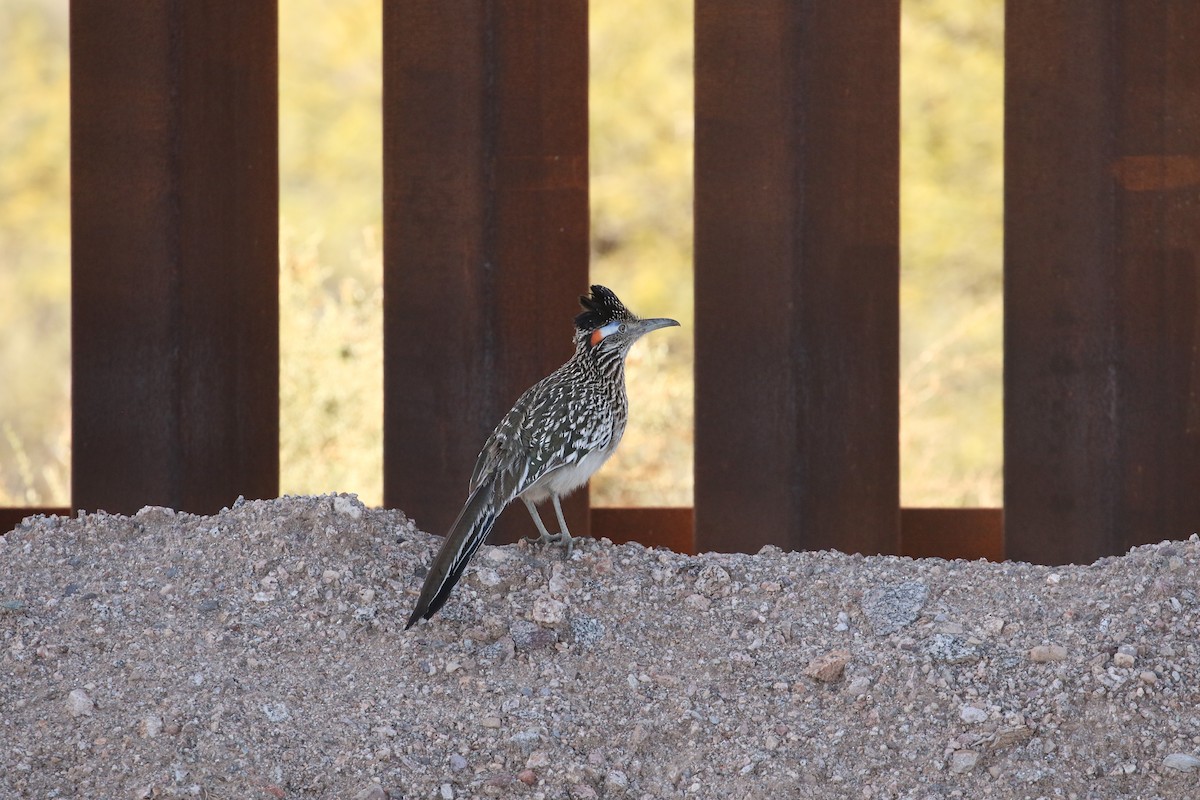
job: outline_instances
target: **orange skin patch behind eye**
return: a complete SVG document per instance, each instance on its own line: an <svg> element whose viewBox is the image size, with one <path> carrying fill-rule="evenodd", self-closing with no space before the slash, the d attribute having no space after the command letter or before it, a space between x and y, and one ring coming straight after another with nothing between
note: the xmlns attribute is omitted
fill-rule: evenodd
<svg viewBox="0 0 1200 800"><path fill-rule="evenodd" d="M611 322L593 331L590 338L590 345L594 348L601 341L609 335L620 330L622 326L620 321Z"/></svg>

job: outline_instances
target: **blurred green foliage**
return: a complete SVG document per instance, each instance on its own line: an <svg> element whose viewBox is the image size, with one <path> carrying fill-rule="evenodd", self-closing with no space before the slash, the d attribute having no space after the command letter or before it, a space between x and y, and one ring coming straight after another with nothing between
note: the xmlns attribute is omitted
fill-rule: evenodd
<svg viewBox="0 0 1200 800"><path fill-rule="evenodd" d="M902 504L906 506L999 506L1002 501L1002 422L1003 0L904 0L902 17L901 130L901 303L902 315L901 404Z"/></svg>
<svg viewBox="0 0 1200 800"><path fill-rule="evenodd" d="M67 27L67 0L4 0L0 5L0 231L0 503L5 505L66 504L69 488L69 212L68 205L69 163Z"/></svg>
<svg viewBox="0 0 1200 800"><path fill-rule="evenodd" d="M905 505L996 505L1001 499L1001 282L1003 7L1001 0L904 0L902 28L902 492ZM280 3L281 319L281 492L354 491L372 505L382 501L382 425L380 7L378 0L286 0ZM692 496L692 5L691 0L594 0L590 1L592 278L611 286L639 313L677 317L685 327L641 342L629 358L632 418L624 447L592 484L595 503L688 505ZM0 10L0 238L0 504L68 503L69 489L69 331L68 116L66 0L5 0Z"/></svg>

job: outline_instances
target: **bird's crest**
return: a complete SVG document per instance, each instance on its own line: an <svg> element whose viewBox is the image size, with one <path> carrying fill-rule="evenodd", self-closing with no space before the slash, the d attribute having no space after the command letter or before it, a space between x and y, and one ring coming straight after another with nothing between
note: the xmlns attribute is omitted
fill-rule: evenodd
<svg viewBox="0 0 1200 800"><path fill-rule="evenodd" d="M591 285L591 295L580 296L579 300L584 311L575 317L575 327L581 331L592 331L616 320L633 320L637 319L617 297L610 289L601 285Z"/></svg>

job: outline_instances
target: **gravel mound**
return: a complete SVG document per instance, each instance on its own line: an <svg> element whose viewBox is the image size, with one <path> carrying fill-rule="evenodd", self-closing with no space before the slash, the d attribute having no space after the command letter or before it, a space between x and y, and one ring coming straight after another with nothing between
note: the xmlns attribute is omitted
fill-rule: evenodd
<svg viewBox="0 0 1200 800"><path fill-rule="evenodd" d="M397 511L366 510L352 495L242 502L209 518L149 507L132 516L32 517L0 541L0 797L157 798L772 798L1200 798L1200 541L1152 545L1081 568L850 556L834 552L684 555L603 541L581 541L569 561L558 546L484 546L442 614L406 633L403 626L437 542Z"/></svg>

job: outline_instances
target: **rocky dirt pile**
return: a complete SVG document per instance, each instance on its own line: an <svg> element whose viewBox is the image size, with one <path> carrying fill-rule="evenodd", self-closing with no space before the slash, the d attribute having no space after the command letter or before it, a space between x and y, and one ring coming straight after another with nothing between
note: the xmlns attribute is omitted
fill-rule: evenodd
<svg viewBox="0 0 1200 800"><path fill-rule="evenodd" d="M583 540L568 561L559 547L484 547L442 614L406 633L402 628L437 542L399 513L365 509L351 496L247 502L208 518L148 507L132 517L31 518L0 542L0 797L53 798L730 798L1200 798L1200 544L1196 539L1147 547L1082 568L855 557L829 552L691 556Z"/></svg>

